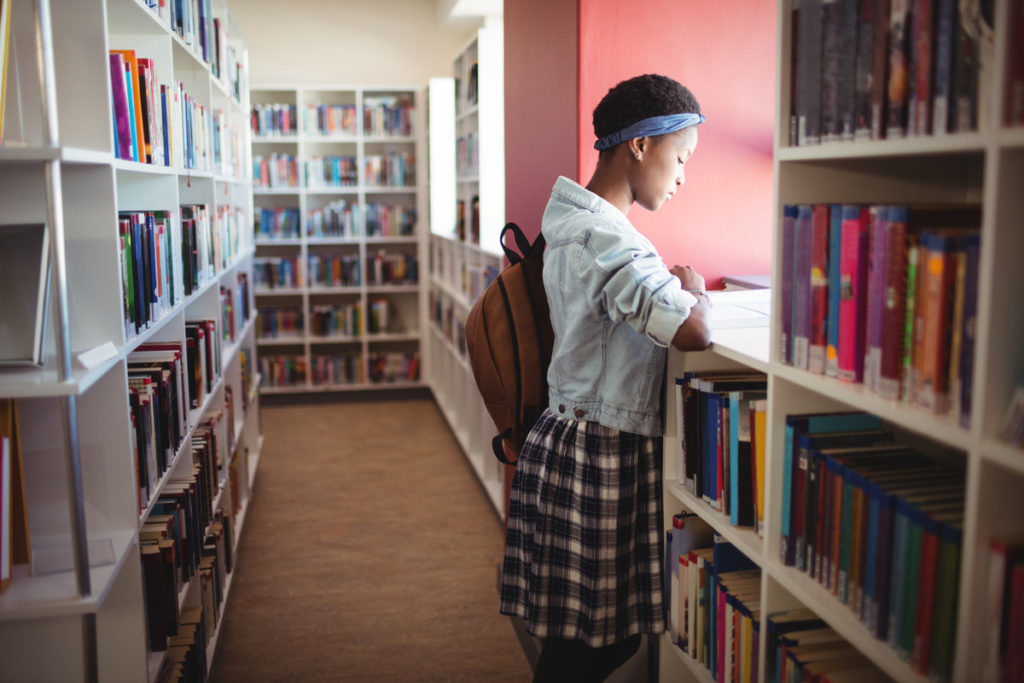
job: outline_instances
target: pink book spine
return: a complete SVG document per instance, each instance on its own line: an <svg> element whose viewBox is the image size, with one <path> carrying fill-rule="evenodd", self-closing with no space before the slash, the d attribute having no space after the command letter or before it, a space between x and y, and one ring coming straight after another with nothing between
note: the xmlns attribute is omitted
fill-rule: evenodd
<svg viewBox="0 0 1024 683"><path fill-rule="evenodd" d="M866 259L868 210L857 205L844 205L843 210L843 219L841 227L839 327L839 378L846 381L862 382L864 354L866 299L865 285L866 277Z"/></svg>

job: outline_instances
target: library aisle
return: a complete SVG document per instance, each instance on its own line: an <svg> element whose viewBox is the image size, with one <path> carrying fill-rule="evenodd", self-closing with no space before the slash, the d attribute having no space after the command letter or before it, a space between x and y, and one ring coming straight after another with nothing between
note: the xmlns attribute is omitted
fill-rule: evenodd
<svg viewBox="0 0 1024 683"><path fill-rule="evenodd" d="M211 681L243 681L530 681L532 673L509 620L497 612L496 569L503 547L501 524L432 400L395 400L261 406L263 452L245 532L240 539L233 583L212 670Z"/></svg>

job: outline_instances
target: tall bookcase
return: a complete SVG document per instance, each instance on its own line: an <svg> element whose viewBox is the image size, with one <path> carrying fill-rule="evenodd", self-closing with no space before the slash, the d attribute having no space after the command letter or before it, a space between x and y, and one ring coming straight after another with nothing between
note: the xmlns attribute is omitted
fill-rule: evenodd
<svg viewBox="0 0 1024 683"><path fill-rule="evenodd" d="M504 222L504 132L503 35L501 21L488 20L453 61L453 78L432 82L430 114L431 184L431 212L429 309L431 324L429 364L429 382L437 402L499 516L505 515L505 468L492 455L493 424L480 399L466 353L464 323L470 308L490 280L501 270L504 256L498 241Z"/></svg>
<svg viewBox="0 0 1024 683"><path fill-rule="evenodd" d="M258 184L254 190L255 214L284 209L294 210L294 232L271 231L264 220L256 235L257 269L265 264L272 277L257 279L256 295L261 314L259 337L264 393L281 393L423 387L422 354L426 299L421 286L426 258L425 137L419 90L405 87L262 86L252 90L255 119L262 114L272 127L253 135L253 162L285 159L277 165L285 169L291 164L292 177L275 177L269 186ZM375 260L385 266L400 261L402 270L374 275ZM294 264L294 278L275 269L281 260ZM317 226L320 219L348 224L338 228ZM397 111L395 125L383 120ZM322 269L340 268L329 277ZM271 281L274 273L281 274L281 280Z"/></svg>
<svg viewBox="0 0 1024 683"><path fill-rule="evenodd" d="M783 477L782 456L786 415L831 410L860 410L880 416L886 422L963 462L966 471L965 514L962 534L953 681L980 681L994 627L988 599L989 541L994 535L1024 532L1024 455L1001 438L1001 425L1016 381L1024 367L1024 326L1016 296L1024 287L1019 261L1024 251L1024 237L1019 218L1024 208L1019 183L1024 174L1024 130L1005 128L1003 116L1009 70L1011 1L995 1L994 64L987 117L981 120L978 132L884 140L836 142L797 148L789 133L792 43L791 2L779 2L778 98L774 157L775 191L773 292L781 292L783 206L804 203L981 203L981 244L973 383L974 406L969 428L962 427L955 416L937 416L916 406L879 397L862 386L810 373L783 363L779 333L782 310L781 296L773 296L772 329L716 331L710 351L694 354L671 353L667 381L669 387L684 370L751 369L766 373L768 380L764 533L730 525L728 519L677 483L680 435L671 418L665 427L665 529L671 529L671 515L683 508L696 513L761 567L761 634L767 614L799 606L809 607L888 675L899 681L924 682L887 644L875 639L852 612L813 579L779 561ZM711 681L710 674L662 635L660 660L663 679ZM677 401L669 390L666 414L673 416ZM760 639L759 662L766 662L766 639Z"/></svg>
<svg viewBox="0 0 1024 683"><path fill-rule="evenodd" d="M252 238L237 226L250 224L252 199L249 174L247 50L241 30L224 0L184 2L196 29L202 16L211 20L203 28L213 47L212 18L218 21L223 78L211 72L212 53L203 59L197 32L178 36L168 15L140 0L57 0L42 14L41 33L52 36L52 50L37 47L34 2L12 0L4 142L0 149L0 201L3 224L45 224L56 243L54 269L63 261L67 287L51 284L48 345L44 367L0 370L0 398L13 399L18 411L30 556L27 563L14 565L12 582L0 596L0 677L9 680L153 680L164 661L165 652L149 652L140 537L157 497L194 472L191 438L205 421L233 406L234 423L221 425L235 443L218 470L210 510L224 514L236 543L249 503L261 446L254 362L254 316L239 322L231 339L221 339L221 371L187 417L183 437L149 496L150 504L140 504L136 439L130 412L128 362L141 345L153 342L185 342L187 320L214 319L222 332L226 301L252 311L252 295L237 276L252 278ZM169 216L175 289L182 291L181 206L201 204L229 223L222 234L235 248L206 273L197 287L135 334L126 332L126 292L122 285L118 217L124 211L167 211ZM108 50L129 49L152 60L159 83L182 83L185 93L209 115L203 134L209 144L191 169L118 159ZM198 573L176 595L179 611L199 604L203 594ZM205 645L208 669L216 646L219 621L210 618ZM52 66L50 88L41 88L37 55ZM230 593L231 573L221 587L224 601ZM68 319L58 315L62 296ZM55 126L40 111L53 111ZM68 339L68 346L53 342L60 335Z"/></svg>

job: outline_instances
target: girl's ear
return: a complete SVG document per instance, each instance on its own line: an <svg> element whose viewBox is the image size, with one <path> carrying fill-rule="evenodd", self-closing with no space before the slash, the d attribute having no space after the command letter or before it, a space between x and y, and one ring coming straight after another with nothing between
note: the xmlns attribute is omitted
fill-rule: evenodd
<svg viewBox="0 0 1024 683"><path fill-rule="evenodd" d="M646 137L633 138L627 141L632 158L637 161L642 161L643 155L647 148L649 139Z"/></svg>

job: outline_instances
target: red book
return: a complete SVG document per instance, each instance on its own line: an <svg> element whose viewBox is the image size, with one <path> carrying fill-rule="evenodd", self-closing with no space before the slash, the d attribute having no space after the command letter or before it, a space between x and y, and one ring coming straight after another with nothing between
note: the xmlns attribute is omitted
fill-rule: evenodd
<svg viewBox="0 0 1024 683"><path fill-rule="evenodd" d="M1024 562L1013 567L1010 582L1009 615L1008 621L1006 658L1004 663L1005 679L1008 683L1024 683Z"/></svg>
<svg viewBox="0 0 1024 683"><path fill-rule="evenodd" d="M932 16L933 0L913 0L912 13L912 30L910 49L911 73L913 77L910 89L910 97L908 111L908 134L913 135L926 135L930 132L931 114L932 47L934 34Z"/></svg>
<svg viewBox="0 0 1024 683"><path fill-rule="evenodd" d="M885 237L884 264L880 274L883 278L883 305L881 317L881 342L878 365L878 374L875 389L884 398L895 399L900 398L900 389L905 315L907 275L907 244L906 240L907 218L907 207L891 206L888 210L888 216L885 226Z"/></svg>
<svg viewBox="0 0 1024 683"><path fill-rule="evenodd" d="M839 378L846 381L861 382L863 377L865 330L868 233L868 208L856 205L844 205L842 211L840 261L839 339L838 352Z"/></svg>
<svg viewBox="0 0 1024 683"><path fill-rule="evenodd" d="M811 373L824 374L825 370L826 335L826 320L828 313L828 278L829 204L815 204L812 209L811 228L810 281L810 303L808 369Z"/></svg>

